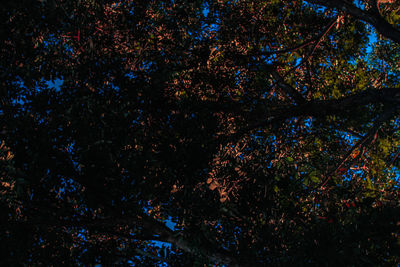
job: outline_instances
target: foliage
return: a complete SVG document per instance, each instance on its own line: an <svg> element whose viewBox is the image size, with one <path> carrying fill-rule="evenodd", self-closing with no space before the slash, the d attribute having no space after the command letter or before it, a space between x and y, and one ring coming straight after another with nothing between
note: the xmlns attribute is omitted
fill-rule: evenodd
<svg viewBox="0 0 400 267"><path fill-rule="evenodd" d="M6 0L0 9L1 27L0 150L1 264L5 266L101 265L108 266L213 266L285 266L292 264L299 266L394 266L400 264L399 237L400 214L399 197L399 86L400 4L395 1L346 1L342 0L278 1L108 1Z"/></svg>

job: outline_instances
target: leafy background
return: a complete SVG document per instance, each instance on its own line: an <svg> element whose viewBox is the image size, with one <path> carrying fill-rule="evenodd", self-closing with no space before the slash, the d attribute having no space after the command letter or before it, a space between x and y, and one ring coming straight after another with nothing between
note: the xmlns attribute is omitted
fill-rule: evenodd
<svg viewBox="0 0 400 267"><path fill-rule="evenodd" d="M289 264L325 266L394 266L399 263L399 121L399 4L395 1L272 1L89 1L24 0L20 1L5 1L1 8L1 88L0 123L1 227L0 231L1 263L8 266L70 265L77 266L208 266L285 266Z"/></svg>

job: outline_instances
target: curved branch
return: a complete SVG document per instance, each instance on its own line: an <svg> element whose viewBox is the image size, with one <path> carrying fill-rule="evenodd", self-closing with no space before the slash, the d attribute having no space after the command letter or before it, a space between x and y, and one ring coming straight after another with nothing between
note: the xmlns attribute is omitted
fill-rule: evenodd
<svg viewBox="0 0 400 267"><path fill-rule="evenodd" d="M370 104L382 104L398 108L400 104L400 88L386 88L381 90L372 89L368 89L358 93L338 99L324 100L319 100L307 101L306 103L298 105L287 105L280 108L272 108L260 114L260 113L254 112L248 115L248 119L261 117L264 119L251 122L245 127L232 134L222 134L218 136L218 139L224 140L220 143L227 143L237 139L253 130L264 127L268 127L274 123L283 121L290 118L304 116L311 116L318 117L332 115L347 114L358 107Z"/></svg>
<svg viewBox="0 0 400 267"><path fill-rule="evenodd" d="M334 8L345 12L361 20L370 24L375 27L378 32L387 38L395 42L400 44L400 30L389 23L381 16L380 16L378 12L371 12L363 10L348 2L343 0L307 0L308 2L320 5L327 7Z"/></svg>
<svg viewBox="0 0 400 267"><path fill-rule="evenodd" d="M276 81L277 79L277 83L285 92L290 97L298 104L304 104L306 101L302 95L294 88L285 82L283 78L281 77L277 71L271 71L271 74Z"/></svg>
<svg viewBox="0 0 400 267"><path fill-rule="evenodd" d="M354 145L352 147L343 157L339 164L332 170L328 173L323 181L315 188L313 190L320 188L325 186L332 177L348 160L352 154L356 149L360 149L367 146L368 145L373 144L377 136L377 133L382 124L390 119L396 110L395 106L390 108L386 110L378 117L374 123L373 127L369 130L367 134Z"/></svg>
<svg viewBox="0 0 400 267"><path fill-rule="evenodd" d="M161 222L144 214L142 216L118 218L90 219L75 221L52 220L37 218L22 222L16 221L9 221L7 225L20 224L27 224L31 226L69 227L80 227L106 233L125 238L148 240L156 240L170 243L180 249L190 254L199 256L200 255L206 258L211 262L228 266L239 266L238 261L227 251L222 249L216 250L212 248L203 246L198 246L189 241L184 239L179 233L173 231L162 222ZM144 234L132 235L128 235L122 232L112 230L120 226L131 228L140 228Z"/></svg>

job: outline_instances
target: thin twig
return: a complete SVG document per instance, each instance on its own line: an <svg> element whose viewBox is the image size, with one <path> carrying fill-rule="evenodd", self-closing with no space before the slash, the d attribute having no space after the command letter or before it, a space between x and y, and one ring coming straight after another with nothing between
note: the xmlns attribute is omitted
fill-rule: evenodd
<svg viewBox="0 0 400 267"><path fill-rule="evenodd" d="M296 69L303 65L303 64L311 58L318 47L328 33L337 22L337 18L335 18L326 29L326 30L322 32L319 37L317 42L314 46L312 50L306 57L306 58L301 60L301 62L292 68L283 76L284 78L286 77Z"/></svg>
<svg viewBox="0 0 400 267"><path fill-rule="evenodd" d="M351 148L345 155L339 164L331 171L327 174L325 180L322 182L316 187L312 190L315 190L319 188L324 187L327 183L332 177L347 161L355 150L359 148L363 148L368 144L366 144L369 140L369 144L371 144L375 142L377 138L377 133L379 129L383 122L387 121L392 115L396 109L396 108L392 107L384 112L378 117L373 126L368 133Z"/></svg>

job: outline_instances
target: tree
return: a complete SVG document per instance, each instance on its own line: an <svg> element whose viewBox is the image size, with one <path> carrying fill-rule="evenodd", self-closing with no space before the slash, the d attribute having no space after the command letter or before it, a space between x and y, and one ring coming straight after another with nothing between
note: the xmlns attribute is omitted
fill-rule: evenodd
<svg viewBox="0 0 400 267"><path fill-rule="evenodd" d="M398 191L400 134L398 117L400 100L399 85L400 4L395 1L347 1L343 0L275 1L88 1L25 0L5 2L1 8L1 128L1 219L0 240L3 265L60 265L183 266L215 264L222 266L285 266L289 264L325 266L399 265L399 208Z"/></svg>

